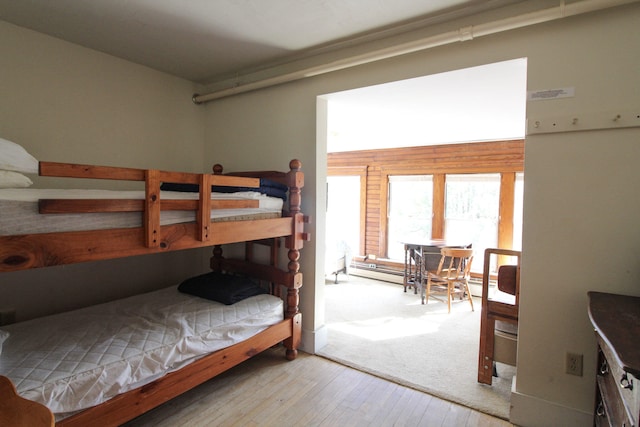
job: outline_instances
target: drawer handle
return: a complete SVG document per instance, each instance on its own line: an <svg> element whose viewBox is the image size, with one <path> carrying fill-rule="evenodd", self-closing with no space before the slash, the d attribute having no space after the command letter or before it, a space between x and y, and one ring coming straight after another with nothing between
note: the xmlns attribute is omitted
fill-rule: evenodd
<svg viewBox="0 0 640 427"><path fill-rule="evenodd" d="M600 367L599 371L600 375L604 375L608 374L609 370L608 364L606 360L603 360Z"/></svg>
<svg viewBox="0 0 640 427"><path fill-rule="evenodd" d="M600 401L597 407L596 411L596 415L599 417L604 417L605 415L605 411L604 406L602 401Z"/></svg>
<svg viewBox="0 0 640 427"><path fill-rule="evenodd" d="M626 372L625 372L620 380L620 386L624 389L633 390L633 381L629 379Z"/></svg>

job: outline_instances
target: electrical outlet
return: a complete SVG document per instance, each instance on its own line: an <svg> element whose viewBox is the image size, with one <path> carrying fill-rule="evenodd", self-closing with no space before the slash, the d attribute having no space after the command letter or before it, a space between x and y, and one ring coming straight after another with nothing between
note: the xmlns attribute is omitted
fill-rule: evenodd
<svg viewBox="0 0 640 427"><path fill-rule="evenodd" d="M367 267L372 268L376 268L376 264L371 263L367 265L369 266Z"/></svg>
<svg viewBox="0 0 640 427"><path fill-rule="evenodd" d="M578 354L566 352L566 373L571 375L582 376L583 374L583 354Z"/></svg>

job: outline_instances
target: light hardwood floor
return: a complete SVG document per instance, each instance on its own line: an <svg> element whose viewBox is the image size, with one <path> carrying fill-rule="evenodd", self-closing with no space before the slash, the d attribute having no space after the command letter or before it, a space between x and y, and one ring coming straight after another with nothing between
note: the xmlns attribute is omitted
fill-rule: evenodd
<svg viewBox="0 0 640 427"><path fill-rule="evenodd" d="M259 355L152 411L126 424L127 427L142 426L346 426L448 426L456 427L473 426L498 427L512 426L508 422L350 368L317 356L301 353L295 361L285 361L283 348L273 348Z"/></svg>

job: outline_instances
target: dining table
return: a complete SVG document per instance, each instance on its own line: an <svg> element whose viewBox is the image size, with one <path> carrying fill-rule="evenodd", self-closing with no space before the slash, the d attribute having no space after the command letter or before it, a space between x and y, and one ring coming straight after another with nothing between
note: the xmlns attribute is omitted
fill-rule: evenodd
<svg viewBox="0 0 640 427"><path fill-rule="evenodd" d="M444 247L450 247L471 248L471 244L463 244L460 242L449 241L445 239L428 239L421 241L405 241L401 242L404 247L404 270L403 281L404 293L409 288L413 288L416 295L422 282L426 271L433 271L437 270L441 257L441 249Z"/></svg>

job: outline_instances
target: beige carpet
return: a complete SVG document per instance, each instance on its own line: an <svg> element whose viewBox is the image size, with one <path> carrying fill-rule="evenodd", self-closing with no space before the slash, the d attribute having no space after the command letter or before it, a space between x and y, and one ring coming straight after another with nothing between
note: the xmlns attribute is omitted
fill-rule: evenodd
<svg viewBox="0 0 640 427"><path fill-rule="evenodd" d="M515 369L506 365L498 364L499 378L494 378L492 387L477 383L477 370L480 322L480 299L474 300L476 310L472 313L468 301L458 302L453 305L452 312L448 315L446 304L433 301L426 305L421 305L419 295L414 295L412 289L405 294L401 285L375 281L354 276L341 276L338 285L328 280L325 287L326 319L328 330L328 344L318 354L324 357L396 382L504 419L508 419L511 384Z"/></svg>

